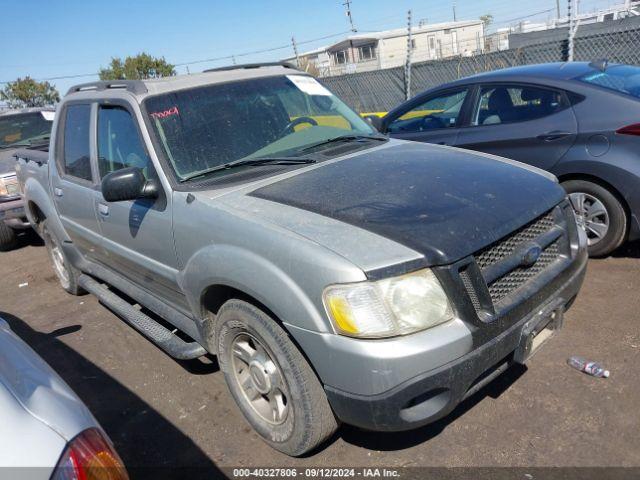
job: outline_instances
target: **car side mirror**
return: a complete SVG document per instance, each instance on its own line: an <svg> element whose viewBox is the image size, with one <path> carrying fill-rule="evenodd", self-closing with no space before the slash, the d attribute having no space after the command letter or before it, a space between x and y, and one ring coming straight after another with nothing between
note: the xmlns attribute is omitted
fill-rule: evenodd
<svg viewBox="0 0 640 480"><path fill-rule="evenodd" d="M107 174L103 179L101 185L102 194L105 200L109 202L114 202L130 200L135 200L141 198L157 198L159 190L156 180L147 180L144 175L141 169L136 167L127 167Z"/></svg>
<svg viewBox="0 0 640 480"><path fill-rule="evenodd" d="M365 115L365 120L378 131L384 134L383 130L384 126L383 123L382 118L376 115L367 115L366 117Z"/></svg>

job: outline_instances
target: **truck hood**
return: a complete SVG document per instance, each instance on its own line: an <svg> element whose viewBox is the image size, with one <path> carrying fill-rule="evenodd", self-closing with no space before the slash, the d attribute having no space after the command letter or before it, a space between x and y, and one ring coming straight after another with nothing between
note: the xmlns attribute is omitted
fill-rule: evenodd
<svg viewBox="0 0 640 480"><path fill-rule="evenodd" d="M440 265L454 262L496 241L549 210L564 198L565 193L551 174L513 161L459 149L418 143L391 141L389 146L364 152L344 159L324 163L251 191L250 196L312 212L361 228L394 241L422 254L429 265Z"/></svg>

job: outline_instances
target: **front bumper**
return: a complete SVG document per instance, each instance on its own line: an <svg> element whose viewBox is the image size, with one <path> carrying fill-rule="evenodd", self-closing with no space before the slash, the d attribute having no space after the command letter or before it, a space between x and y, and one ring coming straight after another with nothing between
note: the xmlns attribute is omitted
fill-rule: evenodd
<svg viewBox="0 0 640 480"><path fill-rule="evenodd" d="M2 221L9 226L16 229L24 229L29 227L30 225L27 219L22 198L18 198L18 199L0 202L0 221Z"/></svg>
<svg viewBox="0 0 640 480"><path fill-rule="evenodd" d="M525 315L521 315L517 309L506 315L517 318L505 319L511 326L489 340L456 359L434 369L430 369L386 391L373 395L354 394L325 384L325 391L336 416L343 422L371 430L388 431L398 431L412 429L432 422L446 415L464 399L474 393L502 372L517 359L521 360L525 351L523 330L528 331L539 322L543 322L553 314L557 323L556 328L560 328L563 310L576 296L583 282L586 271L587 255L586 249L582 248L572 263L556 279L541 290L535 298L539 303Z"/></svg>

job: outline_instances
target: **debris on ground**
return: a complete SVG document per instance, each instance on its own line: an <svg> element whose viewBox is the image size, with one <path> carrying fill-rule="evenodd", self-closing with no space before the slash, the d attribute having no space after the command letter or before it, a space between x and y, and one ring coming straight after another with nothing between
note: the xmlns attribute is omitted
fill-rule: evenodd
<svg viewBox="0 0 640 480"><path fill-rule="evenodd" d="M605 378L609 377L610 372L604 369L602 365L598 363L593 361L589 361L581 357L573 356L567 360L567 364L572 367L578 370L588 374L595 377L601 377Z"/></svg>

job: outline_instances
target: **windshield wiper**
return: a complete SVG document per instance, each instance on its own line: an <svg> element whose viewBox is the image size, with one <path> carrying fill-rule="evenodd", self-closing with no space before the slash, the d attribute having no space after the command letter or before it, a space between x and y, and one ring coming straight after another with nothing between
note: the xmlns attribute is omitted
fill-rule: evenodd
<svg viewBox="0 0 640 480"><path fill-rule="evenodd" d="M315 148L320 146L334 143L338 142L342 142L359 141L368 140L387 141L388 139L386 136L380 135L349 134L335 137L313 144L302 149L299 151L307 151Z"/></svg>
<svg viewBox="0 0 640 480"><path fill-rule="evenodd" d="M259 158L240 160L221 165L219 165L203 171L197 172L182 179L181 183L197 178L208 175L217 171L225 170L243 166L281 165L288 165L309 164L316 163L317 160L310 158L278 157L259 157Z"/></svg>

